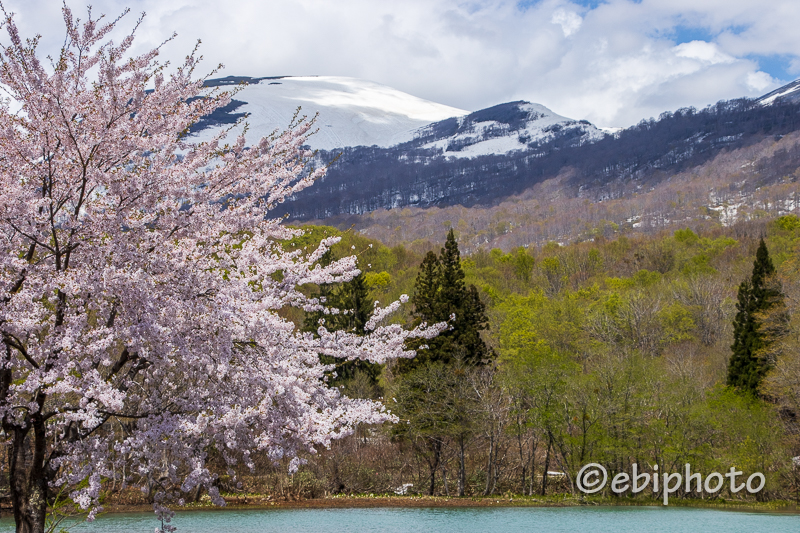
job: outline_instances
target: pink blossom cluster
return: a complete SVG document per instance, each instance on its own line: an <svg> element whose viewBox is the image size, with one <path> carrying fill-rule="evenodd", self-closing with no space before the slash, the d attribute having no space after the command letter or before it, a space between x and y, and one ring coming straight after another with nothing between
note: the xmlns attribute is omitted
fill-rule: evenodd
<svg viewBox="0 0 800 533"><path fill-rule="evenodd" d="M283 242L302 233L269 216L269 210L322 177L325 169L309 167L311 153L303 147L315 121L300 117L286 130L246 147L244 135L227 143L225 129L208 142L195 143L188 131L194 123L231 100L231 93L203 87L204 78L194 78L199 59L194 53L172 71L157 61L158 49L130 58L133 33L117 44L108 38L117 21L78 20L64 7L67 41L62 54L48 63L37 56L35 46L21 39L11 16L5 21L10 40L0 55L0 84L10 97L0 103L0 351L0 415L6 438L30 432L47 443L43 466L52 485L85 483L71 495L83 509L97 509L102 479L154 479L187 492L204 485L221 505L206 459L211 446L230 464L253 466L252 455L259 452L297 468L303 452L312 452L351 432L358 423L377 423L394 419L379 402L348 398L326 384L319 354L381 363L414 354L403 347L408 337L433 337L443 325L405 330L384 320L400 303L377 309L366 337L319 329L318 336L302 332L277 312L283 308L321 309L322 303L299 290L303 285L347 281L359 273L353 256L322 266L317 261L338 240L326 239L312 252L284 250Z"/></svg>

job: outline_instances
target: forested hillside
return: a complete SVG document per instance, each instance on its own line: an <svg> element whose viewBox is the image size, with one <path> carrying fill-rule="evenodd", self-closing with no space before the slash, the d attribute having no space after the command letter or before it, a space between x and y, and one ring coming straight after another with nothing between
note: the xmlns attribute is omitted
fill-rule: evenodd
<svg viewBox="0 0 800 533"><path fill-rule="evenodd" d="M481 248L499 248L508 252L517 247L537 247L552 241L566 243L626 235L649 234L688 226L697 229L731 225L737 222L800 212L798 175L800 167L800 134L796 132L783 136L770 136L755 144L737 149L725 149L704 163L670 175L653 185L638 179L618 180L599 187L582 189L573 185L577 173L570 169L521 193L492 206L459 206L379 210L360 216L343 216L327 219L326 223L343 228L351 227L388 244L412 243L418 240L442 240L450 226L458 230L462 248L471 251Z"/></svg>
<svg viewBox="0 0 800 533"><path fill-rule="evenodd" d="M432 492L456 494L461 446L466 450L466 494L527 493L574 490L572 477L582 465L595 460L613 471L629 471L631 463L659 465L662 472L680 471L688 461L696 471L727 471L729 464L747 472L769 472L767 498L787 498L795 485L790 458L800 454L796 414L800 408L797 303L800 292L800 272L797 254L800 243L800 219L790 216L704 230L698 234L689 229L633 238L605 239L565 246L553 243L533 249L479 251L461 260L467 283L478 287L492 324L482 336L497 354L491 364L477 366L466 361L430 365L413 376L428 392L417 398L407 384L408 376L385 368L377 387L384 392L384 403L401 417L400 426L369 430L312 462L306 471L323 490L337 490L326 484L332 463L338 469L338 491L386 491L405 483L414 483L415 491ZM770 369L757 397L726 387L738 285L750 276L759 240L763 234L778 273L775 278L785 296L789 320L770 331L775 341L771 354L764 354ZM389 249L347 233L343 247L357 246L374 299L384 302L413 290L417 267L430 244ZM364 382L355 378L344 387L357 394ZM548 482L543 471L564 472Z"/></svg>
<svg viewBox="0 0 800 533"><path fill-rule="evenodd" d="M230 493L260 492L288 498L340 493L380 493L396 491L458 495L575 493L574 475L587 462L603 463L611 474L630 471L632 463L662 472L682 472L686 462L697 472L727 472L731 465L746 473L763 472L768 479L760 500L792 499L799 482L791 460L800 454L800 436L797 415L800 410L800 260L800 219L792 215L707 227L610 238L565 245L554 243L511 250L479 250L456 261L452 245L423 241L391 248L358 234L327 227L309 227L306 235L286 243L287 249L308 249L325 236L342 235L331 258L356 252L364 275L354 283L305 288L312 294L322 290L332 302L377 301L384 305L407 293L413 298L393 320L408 324L456 307L477 319L470 324L455 325L449 341L431 345L420 363L366 369L339 362L328 378L350 395L378 399L399 417L398 423L377 427L360 426L356 435L307 455L308 463L296 474L287 478L285 466L264 455L255 457L256 473L241 468L238 479L222 476L219 486ZM782 294L780 306L757 316L767 349L758 353L767 371L755 394L727 385L739 286L752 275L756 251L763 235L775 272L768 280ZM354 331L365 308L359 304L353 313L319 315L326 327ZM716 493L676 493L674 497L747 499L745 491L733 494L726 489ZM309 318L299 311L290 317L301 327ZM470 340L469 331L478 331L485 348ZM486 330L480 325L481 308L488 318ZM469 300L474 285L479 303ZM469 356L485 349L479 360ZM649 491L638 498L660 496Z"/></svg>

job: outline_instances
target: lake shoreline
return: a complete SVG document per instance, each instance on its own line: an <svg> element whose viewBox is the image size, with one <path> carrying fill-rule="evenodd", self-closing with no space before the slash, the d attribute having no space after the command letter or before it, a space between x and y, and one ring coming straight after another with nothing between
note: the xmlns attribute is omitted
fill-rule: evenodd
<svg viewBox="0 0 800 533"><path fill-rule="evenodd" d="M509 507L662 507L662 501L655 499L627 499L591 497L583 499L569 495L541 497L513 496L477 497L366 495L337 495L321 498L285 500L262 495L225 496L226 506L220 508L206 501L173 508L178 513L200 510L212 510L319 509L376 508L486 508ZM766 502L752 502L736 500L716 500L672 499L668 507L711 509L738 511L800 513L798 506L793 502L782 501ZM121 504L109 503L104 506L103 513L122 513L153 512L152 504Z"/></svg>

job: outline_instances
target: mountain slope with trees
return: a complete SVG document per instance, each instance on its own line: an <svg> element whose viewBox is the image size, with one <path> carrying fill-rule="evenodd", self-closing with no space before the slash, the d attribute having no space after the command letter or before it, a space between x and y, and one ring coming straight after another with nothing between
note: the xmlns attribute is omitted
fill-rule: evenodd
<svg viewBox="0 0 800 533"><path fill-rule="evenodd" d="M556 177L568 176L565 183L567 194L597 201L619 198L624 194L646 191L675 175L707 163L723 153L756 145L764 140L781 138L800 129L800 103L780 100L766 106L748 98L717 103L701 110L690 108L664 113L657 119L645 120L612 136L596 137L588 134L589 125L578 122L560 125L552 135L531 139L521 150L464 157L450 156L447 145L435 141L449 138L458 126L456 118L432 125L424 129L433 133L390 148L368 147L350 147L334 152L319 152L319 164L333 162L325 179L311 190L299 194L280 208L291 218L304 220L363 214L379 209L394 209L406 207L490 206ZM470 115L461 120L478 115L512 129L524 107L521 103L510 103Z"/></svg>
<svg viewBox="0 0 800 533"><path fill-rule="evenodd" d="M800 212L800 131L777 138L769 136L756 144L733 150L724 150L708 162L673 175L648 188L635 180L613 182L595 189L581 189L570 184L575 173L570 170L492 206L380 209L364 215L333 217L325 222L342 227L351 227L390 245L429 240L443 240L450 227L457 230L462 248L470 254L481 248L498 248L509 251L519 247L537 247L552 241L566 243L625 235L652 234L668 229L690 227L696 230L739 222Z"/></svg>

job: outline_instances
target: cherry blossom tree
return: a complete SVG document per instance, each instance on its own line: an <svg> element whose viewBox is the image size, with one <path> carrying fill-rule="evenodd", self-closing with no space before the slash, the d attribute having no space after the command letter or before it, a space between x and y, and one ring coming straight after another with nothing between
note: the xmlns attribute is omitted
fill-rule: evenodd
<svg viewBox="0 0 800 533"><path fill-rule="evenodd" d="M300 332L277 312L288 305L316 311L324 304L303 294L302 285L347 281L359 273L354 256L323 266L316 263L337 239L325 239L316 250L285 251L284 242L300 233L268 215L270 209L320 178L325 169L311 168L304 144L314 124L300 117L285 131L246 147L243 135L226 144L224 130L207 142L193 142L189 128L204 116L230 102L232 94L203 87L205 77L194 77L200 58L193 52L177 68L157 62L158 48L139 56L131 56L134 31L117 43L109 35L121 23L91 16L84 23L63 7L67 38L58 58L40 59L36 39L22 40L11 15L4 14L8 40L0 51L0 85L8 95L0 104L0 417L9 456L10 482L17 532L42 532L53 493L67 486L71 499L92 518L98 508L102 480L127 475L120 483L156 476L185 492L204 486L216 503L222 503L205 459L211 446L228 464L254 465L250 455L258 452L297 469L302 456L352 432L355 425L393 419L378 402L348 398L326 385L319 354L378 362L414 355L403 348L406 337L434 337L441 325L407 331L384 320L401 302L376 310L363 337L319 328L318 336ZM166 513L169 493L157 494L157 510Z"/></svg>

